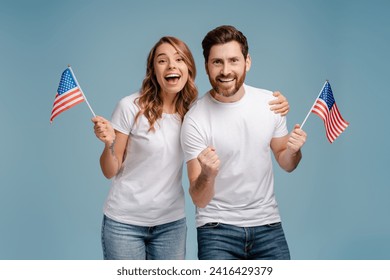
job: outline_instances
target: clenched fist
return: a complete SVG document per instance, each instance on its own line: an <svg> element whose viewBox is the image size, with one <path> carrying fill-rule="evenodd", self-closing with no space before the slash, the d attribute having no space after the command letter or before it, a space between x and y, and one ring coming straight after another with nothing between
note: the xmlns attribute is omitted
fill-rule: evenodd
<svg viewBox="0 0 390 280"><path fill-rule="evenodd" d="M202 151L198 156L197 158L200 164L202 170L201 172L207 177L216 177L218 173L220 164L220 161L215 149L216 148L210 147L208 147Z"/></svg>

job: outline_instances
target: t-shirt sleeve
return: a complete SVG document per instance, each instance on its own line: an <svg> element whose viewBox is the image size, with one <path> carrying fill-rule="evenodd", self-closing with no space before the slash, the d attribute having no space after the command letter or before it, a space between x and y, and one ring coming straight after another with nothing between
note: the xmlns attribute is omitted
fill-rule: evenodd
<svg viewBox="0 0 390 280"><path fill-rule="evenodd" d="M198 156L207 146L206 142L203 137L201 132L198 128L197 124L190 118L186 117L182 125L181 134L181 143L184 154L185 162L187 162L193 159L198 157Z"/></svg>
<svg viewBox="0 0 390 280"><path fill-rule="evenodd" d="M131 132L134 123L136 112L135 104L133 104L132 99L133 98L126 97L122 99L121 99L116 106L112 114L111 121L111 123L114 129L122 133L129 135Z"/></svg>
<svg viewBox="0 0 390 280"><path fill-rule="evenodd" d="M275 124L275 129L273 137L275 138L282 137L288 134L287 124L286 117L284 116L277 115L276 121Z"/></svg>
<svg viewBox="0 0 390 280"><path fill-rule="evenodd" d="M265 98L265 103L267 107L268 113L272 115L270 121L273 121L273 133L272 138L276 138L283 137L288 134L287 123L286 116L282 116L278 113L276 113L270 110L270 106L268 103L272 100L276 100L277 98L273 96L273 92L268 90L261 90L263 94L263 98Z"/></svg>

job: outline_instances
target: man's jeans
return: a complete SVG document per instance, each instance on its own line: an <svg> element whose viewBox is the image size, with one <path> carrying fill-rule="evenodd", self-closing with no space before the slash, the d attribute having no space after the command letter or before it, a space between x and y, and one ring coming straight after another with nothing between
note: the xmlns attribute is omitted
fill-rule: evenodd
<svg viewBox="0 0 390 280"><path fill-rule="evenodd" d="M170 223L149 227L137 226L120 223L104 216L102 227L102 244L104 259L114 260L116 259L149 260L177 260L185 258L186 235L187 229L185 218Z"/></svg>
<svg viewBox="0 0 390 280"><path fill-rule="evenodd" d="M219 223L209 223L201 227L197 228L198 238L198 259L203 260L246 259L251 260L283 260L290 259L290 255L288 246L281 223L252 227L240 227Z"/></svg>

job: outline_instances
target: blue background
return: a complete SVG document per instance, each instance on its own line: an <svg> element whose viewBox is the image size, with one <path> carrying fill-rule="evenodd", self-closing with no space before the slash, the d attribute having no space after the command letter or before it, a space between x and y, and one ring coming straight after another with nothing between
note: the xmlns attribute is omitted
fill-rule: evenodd
<svg viewBox="0 0 390 280"><path fill-rule="evenodd" d="M390 191L386 174L389 152L387 141L389 92L390 4L386 0L348 1L325 0L275 1L198 0L194 1L173 0L167 1L44 1L0 0L0 116L1 124L0 151L0 259L101 259L100 232L103 204L110 185L100 172L99 159L103 144L94 137L89 108L83 103L58 116L50 126L49 120L51 109L62 71L70 63L94 111L98 114L109 118L119 98L139 90L145 73L146 57L153 44L163 35L177 36L189 45L197 63L198 75L196 81L201 95L210 87L203 65L201 41L207 32L218 25L231 24L243 31L249 41L252 66L246 81L249 85L283 92L289 99L291 110L288 116L289 129L302 122L327 78L330 82L338 105L343 116L351 125L333 144L327 142L322 121L312 113L304 127L309 138L303 149L304 157L296 172L288 174L275 167L276 191L286 234L293 259L390 259ZM196 234L194 224L194 208L187 195L188 238L187 259L196 259ZM183 183L187 194L188 182L184 175Z"/></svg>

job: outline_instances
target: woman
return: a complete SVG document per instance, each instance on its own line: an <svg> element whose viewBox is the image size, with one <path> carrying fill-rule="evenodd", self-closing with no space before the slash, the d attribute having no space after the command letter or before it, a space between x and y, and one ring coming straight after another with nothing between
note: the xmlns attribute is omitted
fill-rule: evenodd
<svg viewBox="0 0 390 280"><path fill-rule="evenodd" d="M93 118L95 135L105 144L100 160L102 172L108 178L113 178L111 188L105 203L102 230L102 246L105 259L185 259L186 227L182 173L183 157L179 139L181 125L184 115L197 97L197 90L194 82L196 74L195 62L189 49L185 43L175 37L162 37L151 50L148 57L146 74L140 92L127 96L120 101L113 113L111 122L99 116ZM288 112L288 101L279 93L274 94L279 98L274 100L272 110L285 114Z"/></svg>

